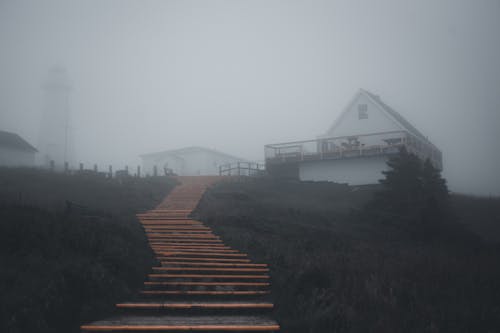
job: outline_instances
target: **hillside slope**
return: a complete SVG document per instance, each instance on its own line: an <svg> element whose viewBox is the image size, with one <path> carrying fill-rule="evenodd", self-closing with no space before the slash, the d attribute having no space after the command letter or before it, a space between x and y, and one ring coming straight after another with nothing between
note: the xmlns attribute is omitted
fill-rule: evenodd
<svg viewBox="0 0 500 333"><path fill-rule="evenodd" d="M500 247L495 243L487 243L458 223L452 223L445 231L428 240L417 237L401 225L386 225L374 222L357 213L372 196L374 188L352 188L338 184L285 182L264 179L245 183L221 183L209 190L198 207L195 216L210 226L231 246L249 253L253 259L270 263L277 319L282 325L282 332L491 332L500 327Z"/></svg>
<svg viewBox="0 0 500 333"><path fill-rule="evenodd" d="M79 175L67 175L27 169L4 169L0 170L0 263L2 270L0 277L0 332L78 332L81 323L110 313L114 308L114 303L134 294L141 286L145 276L153 261L153 254L147 243L143 230L135 217L136 213L152 208L175 186L173 180L163 177L141 179L129 178L120 181L107 179L95 174Z"/></svg>

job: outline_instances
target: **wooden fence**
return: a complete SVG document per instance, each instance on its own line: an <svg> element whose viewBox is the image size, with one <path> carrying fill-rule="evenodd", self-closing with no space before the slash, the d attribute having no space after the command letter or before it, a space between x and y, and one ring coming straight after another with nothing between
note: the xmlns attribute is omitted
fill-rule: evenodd
<svg viewBox="0 0 500 333"><path fill-rule="evenodd" d="M233 163L230 163L219 166L219 176L255 176L262 175L265 171L265 165L263 164L252 162L237 162Z"/></svg>

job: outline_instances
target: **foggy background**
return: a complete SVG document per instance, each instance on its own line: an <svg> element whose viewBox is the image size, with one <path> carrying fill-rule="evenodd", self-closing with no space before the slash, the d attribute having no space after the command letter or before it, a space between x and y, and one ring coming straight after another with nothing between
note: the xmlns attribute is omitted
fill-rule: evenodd
<svg viewBox="0 0 500 333"><path fill-rule="evenodd" d="M452 191L500 196L500 1L431 0L419 1L386 0L368 1L105 1L0 1L0 129L16 132L36 147L43 103L41 84L52 66L59 65L66 67L73 86L70 101L77 160L88 165L98 163L101 171L109 165L134 167L140 163L139 154L196 145L212 148L251 160L263 160L263 144L315 138L326 131L360 87L376 94L410 121L443 152L444 173Z"/></svg>

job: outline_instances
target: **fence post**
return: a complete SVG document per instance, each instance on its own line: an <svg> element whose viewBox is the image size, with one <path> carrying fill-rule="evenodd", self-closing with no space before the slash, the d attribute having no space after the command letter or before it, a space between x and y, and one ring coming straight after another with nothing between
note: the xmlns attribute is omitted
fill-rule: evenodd
<svg viewBox="0 0 500 333"><path fill-rule="evenodd" d="M98 172L98 168L97 164L94 164L94 172L98 173L96 172Z"/></svg>
<svg viewBox="0 0 500 333"><path fill-rule="evenodd" d="M69 166L68 162L64 162L64 169L65 173L68 173L69 171Z"/></svg>
<svg viewBox="0 0 500 333"><path fill-rule="evenodd" d="M127 177L129 174L129 172L128 165L125 166L125 170Z"/></svg>
<svg viewBox="0 0 500 333"><path fill-rule="evenodd" d="M140 178L141 176L141 168L139 164L137 167L137 177Z"/></svg>
<svg viewBox="0 0 500 333"><path fill-rule="evenodd" d="M82 171L83 171L84 166L83 163L80 163L79 166L79 170Z"/></svg>
<svg viewBox="0 0 500 333"><path fill-rule="evenodd" d="M55 167L55 163L54 160L50 160L50 170L53 171L54 171Z"/></svg>
<svg viewBox="0 0 500 333"><path fill-rule="evenodd" d="M113 176L112 165L109 165L109 178L113 178Z"/></svg>
<svg viewBox="0 0 500 333"><path fill-rule="evenodd" d="M157 175L157 167L158 166L154 165L153 170L153 176L156 177Z"/></svg>

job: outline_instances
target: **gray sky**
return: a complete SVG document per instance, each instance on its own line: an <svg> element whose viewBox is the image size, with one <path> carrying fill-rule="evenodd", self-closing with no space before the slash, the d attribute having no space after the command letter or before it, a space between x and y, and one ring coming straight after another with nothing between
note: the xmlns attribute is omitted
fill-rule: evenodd
<svg viewBox="0 0 500 333"><path fill-rule="evenodd" d="M0 0L0 128L17 132L36 145L42 106L41 83L51 66L58 64L67 68L74 86L71 98L77 155L85 163L138 165L138 154L195 145L205 146L250 159L263 160L263 144L313 138L325 132L360 87L375 93L409 120L443 151L445 175L453 191L481 194L500 194L500 0L466 0L266 1L124 1L18 1Z"/></svg>

